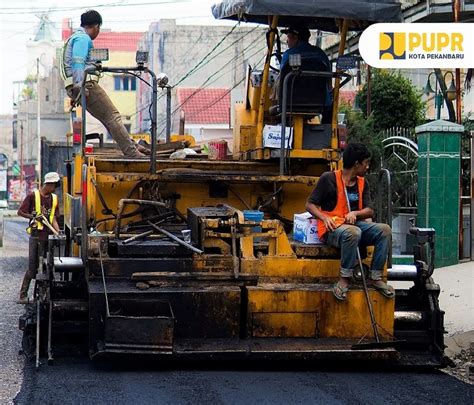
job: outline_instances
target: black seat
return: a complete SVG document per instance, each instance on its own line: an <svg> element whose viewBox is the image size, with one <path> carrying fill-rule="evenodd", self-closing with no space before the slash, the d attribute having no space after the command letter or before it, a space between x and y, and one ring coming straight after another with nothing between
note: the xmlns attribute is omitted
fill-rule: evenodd
<svg viewBox="0 0 474 405"><path fill-rule="evenodd" d="M288 95L286 110L288 114L299 114L312 115L321 114L325 111L328 93L328 88L332 79L322 77L301 75L289 80L287 93ZM327 66L319 59L313 56L306 56L302 55L301 71L322 72L328 72ZM286 63L280 73L279 84L279 101L278 110L273 109L272 113L280 114L282 111L283 87L285 76L293 70L290 65Z"/></svg>

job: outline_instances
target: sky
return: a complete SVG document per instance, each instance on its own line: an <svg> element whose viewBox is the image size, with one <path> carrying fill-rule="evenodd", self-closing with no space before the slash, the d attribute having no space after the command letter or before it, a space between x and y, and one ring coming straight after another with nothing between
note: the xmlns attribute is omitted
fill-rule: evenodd
<svg viewBox="0 0 474 405"><path fill-rule="evenodd" d="M97 0L85 0L81 2L74 0L0 0L0 114L7 114L12 112L13 89L13 81L24 80L27 70L27 42L33 39L40 21L38 17L47 11L51 21L55 23L58 39L60 40L61 21L65 18L72 18L75 26L79 26L80 16L85 10L93 8L100 12L104 21L102 28L117 31L147 31L151 22L164 18L176 18L178 24L223 24L214 20L211 11L211 7L217 0Z"/></svg>

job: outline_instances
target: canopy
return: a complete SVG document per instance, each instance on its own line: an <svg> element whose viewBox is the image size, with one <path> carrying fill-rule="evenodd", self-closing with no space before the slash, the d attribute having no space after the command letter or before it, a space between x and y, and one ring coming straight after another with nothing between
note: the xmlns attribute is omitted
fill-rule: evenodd
<svg viewBox="0 0 474 405"><path fill-rule="evenodd" d="M400 22L402 18L400 2L396 0L299 0L288 1L276 0L224 0L211 7L215 19L229 19L268 24L268 16L279 16L279 26L287 26L295 22L306 22L309 28L337 32L336 19L351 19L349 30L360 30L375 22Z"/></svg>

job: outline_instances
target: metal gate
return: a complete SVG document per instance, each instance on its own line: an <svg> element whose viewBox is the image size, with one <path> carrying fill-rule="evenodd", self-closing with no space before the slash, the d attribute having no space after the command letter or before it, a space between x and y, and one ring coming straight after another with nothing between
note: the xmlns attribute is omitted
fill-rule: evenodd
<svg viewBox="0 0 474 405"><path fill-rule="evenodd" d="M416 136L413 129L395 127L385 130L382 137L383 151L381 162L381 169L378 175L377 190L375 198L377 217L377 221L387 223L392 227L393 241L393 254L412 254L413 241L408 231L410 227L415 224L417 213L418 163L418 148Z"/></svg>

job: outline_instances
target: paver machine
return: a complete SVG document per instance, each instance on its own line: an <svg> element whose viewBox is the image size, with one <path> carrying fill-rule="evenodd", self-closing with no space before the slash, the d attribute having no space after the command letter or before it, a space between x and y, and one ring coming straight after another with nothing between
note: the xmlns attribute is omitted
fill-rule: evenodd
<svg viewBox="0 0 474 405"><path fill-rule="evenodd" d="M74 156L63 185L64 197L65 235L51 237L49 254L37 273L36 302L21 319L25 344L36 347L38 360L44 349L52 362L55 345L65 334L84 341L91 358L119 355L141 355L167 359L317 359L391 360L397 363L439 366L443 364L443 314L438 305L439 288L433 281L433 230L414 228L418 243L414 263L403 266L388 265L384 272L384 280L406 280L408 287L396 289L396 299L388 299L364 285L360 266L346 302L338 302L330 291L339 274L339 251L323 244L305 244L292 239L293 214L304 212L305 201L323 172L341 167L341 150L336 119L339 89L349 76L343 71L310 70L303 58L294 60L280 78L281 99L273 109L269 97L274 75L271 64L279 28L303 21L311 28L340 32L340 55L344 54L346 34L374 22L400 21L400 5L395 1L300 1L289 3L278 1L224 1L213 6L214 17L268 24L266 61L262 72L249 69L244 101L236 106L233 155L224 160L211 160L201 154L179 159L128 160L103 147L88 151L84 116L80 143L74 147ZM152 156L156 156L156 104L158 87L167 83L148 69L141 52L134 68L110 68L97 64L99 71L137 75L152 88L151 123ZM328 124L313 118L327 112L320 93L326 91L328 82L334 86L332 114ZM264 138L269 126L281 128L279 144L270 146Z"/></svg>

